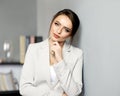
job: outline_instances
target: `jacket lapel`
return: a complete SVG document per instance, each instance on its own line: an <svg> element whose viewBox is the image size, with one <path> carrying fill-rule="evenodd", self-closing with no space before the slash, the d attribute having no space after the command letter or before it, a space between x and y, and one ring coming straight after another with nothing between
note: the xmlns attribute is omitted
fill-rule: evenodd
<svg viewBox="0 0 120 96"><path fill-rule="evenodd" d="M65 41L63 48L63 57L66 57L69 53L71 50L71 45L66 42Z"/></svg>
<svg viewBox="0 0 120 96"><path fill-rule="evenodd" d="M48 84L50 84L50 76L49 63L49 48L48 39L44 41L43 40L42 46L43 47L39 48L39 61L41 64L41 70L43 70L44 73L42 73L46 76L44 76L47 81ZM42 72L43 71L41 71L41 72Z"/></svg>

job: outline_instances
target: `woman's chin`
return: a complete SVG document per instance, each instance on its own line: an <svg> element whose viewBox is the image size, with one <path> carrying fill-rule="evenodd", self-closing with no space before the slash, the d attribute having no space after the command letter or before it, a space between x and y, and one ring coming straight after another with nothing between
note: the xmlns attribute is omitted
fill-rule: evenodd
<svg viewBox="0 0 120 96"><path fill-rule="evenodd" d="M51 37L51 40L54 42L62 43L65 42L54 37Z"/></svg>

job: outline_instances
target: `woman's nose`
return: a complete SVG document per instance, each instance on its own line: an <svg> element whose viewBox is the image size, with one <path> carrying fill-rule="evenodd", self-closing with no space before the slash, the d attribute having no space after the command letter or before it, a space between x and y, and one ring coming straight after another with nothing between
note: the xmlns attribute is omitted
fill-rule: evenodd
<svg viewBox="0 0 120 96"><path fill-rule="evenodd" d="M57 32L59 35L62 31L62 28L58 28Z"/></svg>

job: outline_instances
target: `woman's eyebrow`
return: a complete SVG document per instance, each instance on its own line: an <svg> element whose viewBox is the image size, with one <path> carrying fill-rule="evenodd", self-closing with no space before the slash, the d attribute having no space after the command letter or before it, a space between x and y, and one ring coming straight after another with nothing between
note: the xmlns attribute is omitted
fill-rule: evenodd
<svg viewBox="0 0 120 96"><path fill-rule="evenodd" d="M66 26L63 27L66 28L68 30L72 31L72 28L70 28ZM54 21L58 23L61 25L61 23L57 20Z"/></svg>
<svg viewBox="0 0 120 96"><path fill-rule="evenodd" d="M65 26L66 29L70 31L72 31L72 29Z"/></svg>

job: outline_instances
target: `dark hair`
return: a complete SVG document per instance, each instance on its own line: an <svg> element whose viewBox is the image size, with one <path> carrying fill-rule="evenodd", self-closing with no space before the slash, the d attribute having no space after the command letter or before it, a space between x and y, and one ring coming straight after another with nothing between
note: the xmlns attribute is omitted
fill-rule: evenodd
<svg viewBox="0 0 120 96"><path fill-rule="evenodd" d="M72 43L74 35L75 35L77 31L80 24L80 21L76 13L69 9L64 9L55 14L52 20L51 25L57 16L58 17L60 15L65 15L71 20L72 24L72 28L71 39L71 43ZM50 25L50 27L51 27L51 26Z"/></svg>

